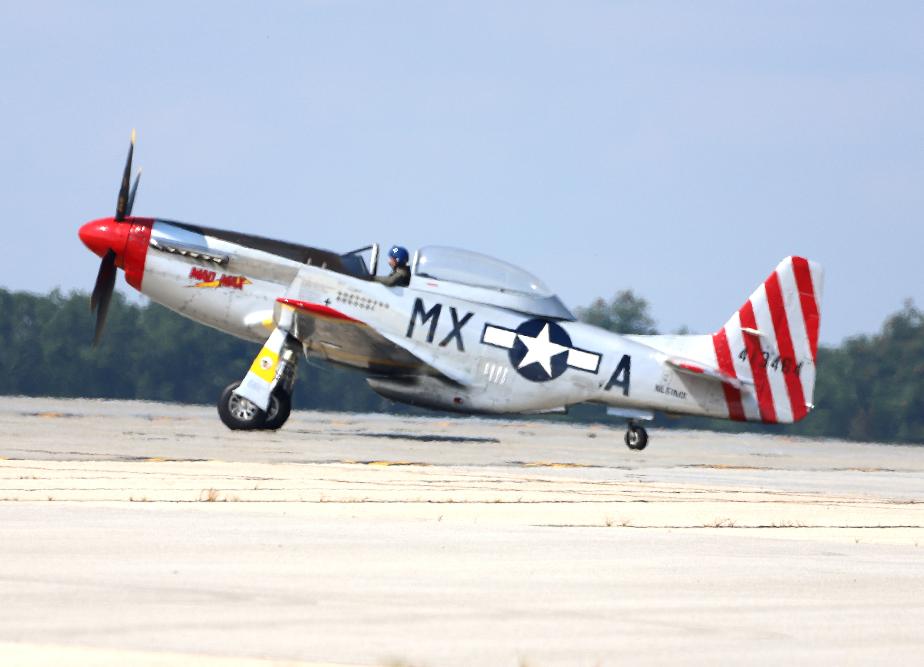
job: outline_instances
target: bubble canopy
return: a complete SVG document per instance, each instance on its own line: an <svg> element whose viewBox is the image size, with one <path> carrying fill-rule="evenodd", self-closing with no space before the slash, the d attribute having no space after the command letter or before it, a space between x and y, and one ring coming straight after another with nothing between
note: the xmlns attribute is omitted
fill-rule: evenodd
<svg viewBox="0 0 924 667"><path fill-rule="evenodd" d="M414 267L414 274L421 277L510 293L541 298L554 296L553 292L538 278L525 270L498 259L469 250L440 246L428 246L419 249Z"/></svg>
<svg viewBox="0 0 924 667"><path fill-rule="evenodd" d="M411 287L478 303L491 305L526 314L561 320L574 321L575 317L541 280L527 271L506 262L472 251L440 246L427 246L418 251L412 268L413 276Z"/></svg>

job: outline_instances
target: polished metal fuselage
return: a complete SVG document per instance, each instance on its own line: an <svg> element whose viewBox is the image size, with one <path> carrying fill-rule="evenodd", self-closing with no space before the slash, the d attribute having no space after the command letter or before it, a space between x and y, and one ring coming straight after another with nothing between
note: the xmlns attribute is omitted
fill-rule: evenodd
<svg viewBox="0 0 924 667"><path fill-rule="evenodd" d="M576 321L555 320L527 310L520 301L504 308L494 292L487 299L485 290L414 275L408 287L387 287L374 281L206 235L163 221L154 223L141 291L154 301L196 321L241 338L262 343L274 328L282 308L295 309L291 333L300 341L306 354L366 372L374 389L393 399L432 407L479 413L541 412L591 402L632 410L649 410L728 417L721 386L714 381L678 372L664 361L680 350L686 358L716 363L709 336L624 336ZM536 329L528 336L521 331L531 324ZM547 340L548 332L559 335L557 340ZM518 340L537 346L526 349Z"/></svg>

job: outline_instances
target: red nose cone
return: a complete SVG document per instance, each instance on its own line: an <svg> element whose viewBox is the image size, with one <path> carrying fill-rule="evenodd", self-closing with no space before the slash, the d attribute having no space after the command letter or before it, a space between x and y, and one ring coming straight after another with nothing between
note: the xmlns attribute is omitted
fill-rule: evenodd
<svg viewBox="0 0 924 667"><path fill-rule="evenodd" d="M82 242L95 254L102 257L111 249L119 256L125 248L128 224L118 223L111 218L104 218L84 224L79 230L79 236Z"/></svg>

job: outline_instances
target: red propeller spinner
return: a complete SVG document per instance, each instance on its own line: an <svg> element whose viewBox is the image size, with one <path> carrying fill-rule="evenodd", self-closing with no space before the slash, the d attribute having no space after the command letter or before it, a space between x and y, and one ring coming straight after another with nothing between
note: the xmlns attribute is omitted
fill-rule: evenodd
<svg viewBox="0 0 924 667"><path fill-rule="evenodd" d="M78 233L81 240L93 253L102 258L107 254L110 249L116 253L117 258L124 253L124 249L127 241L127 224L117 222L113 217L103 218L86 223L80 228Z"/></svg>

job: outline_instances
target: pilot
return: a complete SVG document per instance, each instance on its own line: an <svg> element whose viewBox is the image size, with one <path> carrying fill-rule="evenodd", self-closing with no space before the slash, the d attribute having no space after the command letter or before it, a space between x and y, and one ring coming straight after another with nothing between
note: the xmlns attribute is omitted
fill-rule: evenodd
<svg viewBox="0 0 924 667"><path fill-rule="evenodd" d="M408 286L410 279L410 270L408 266L409 255L406 248L399 246L393 246L389 253L388 263L392 270L390 275L382 277L377 277L376 280L390 287L395 286Z"/></svg>

